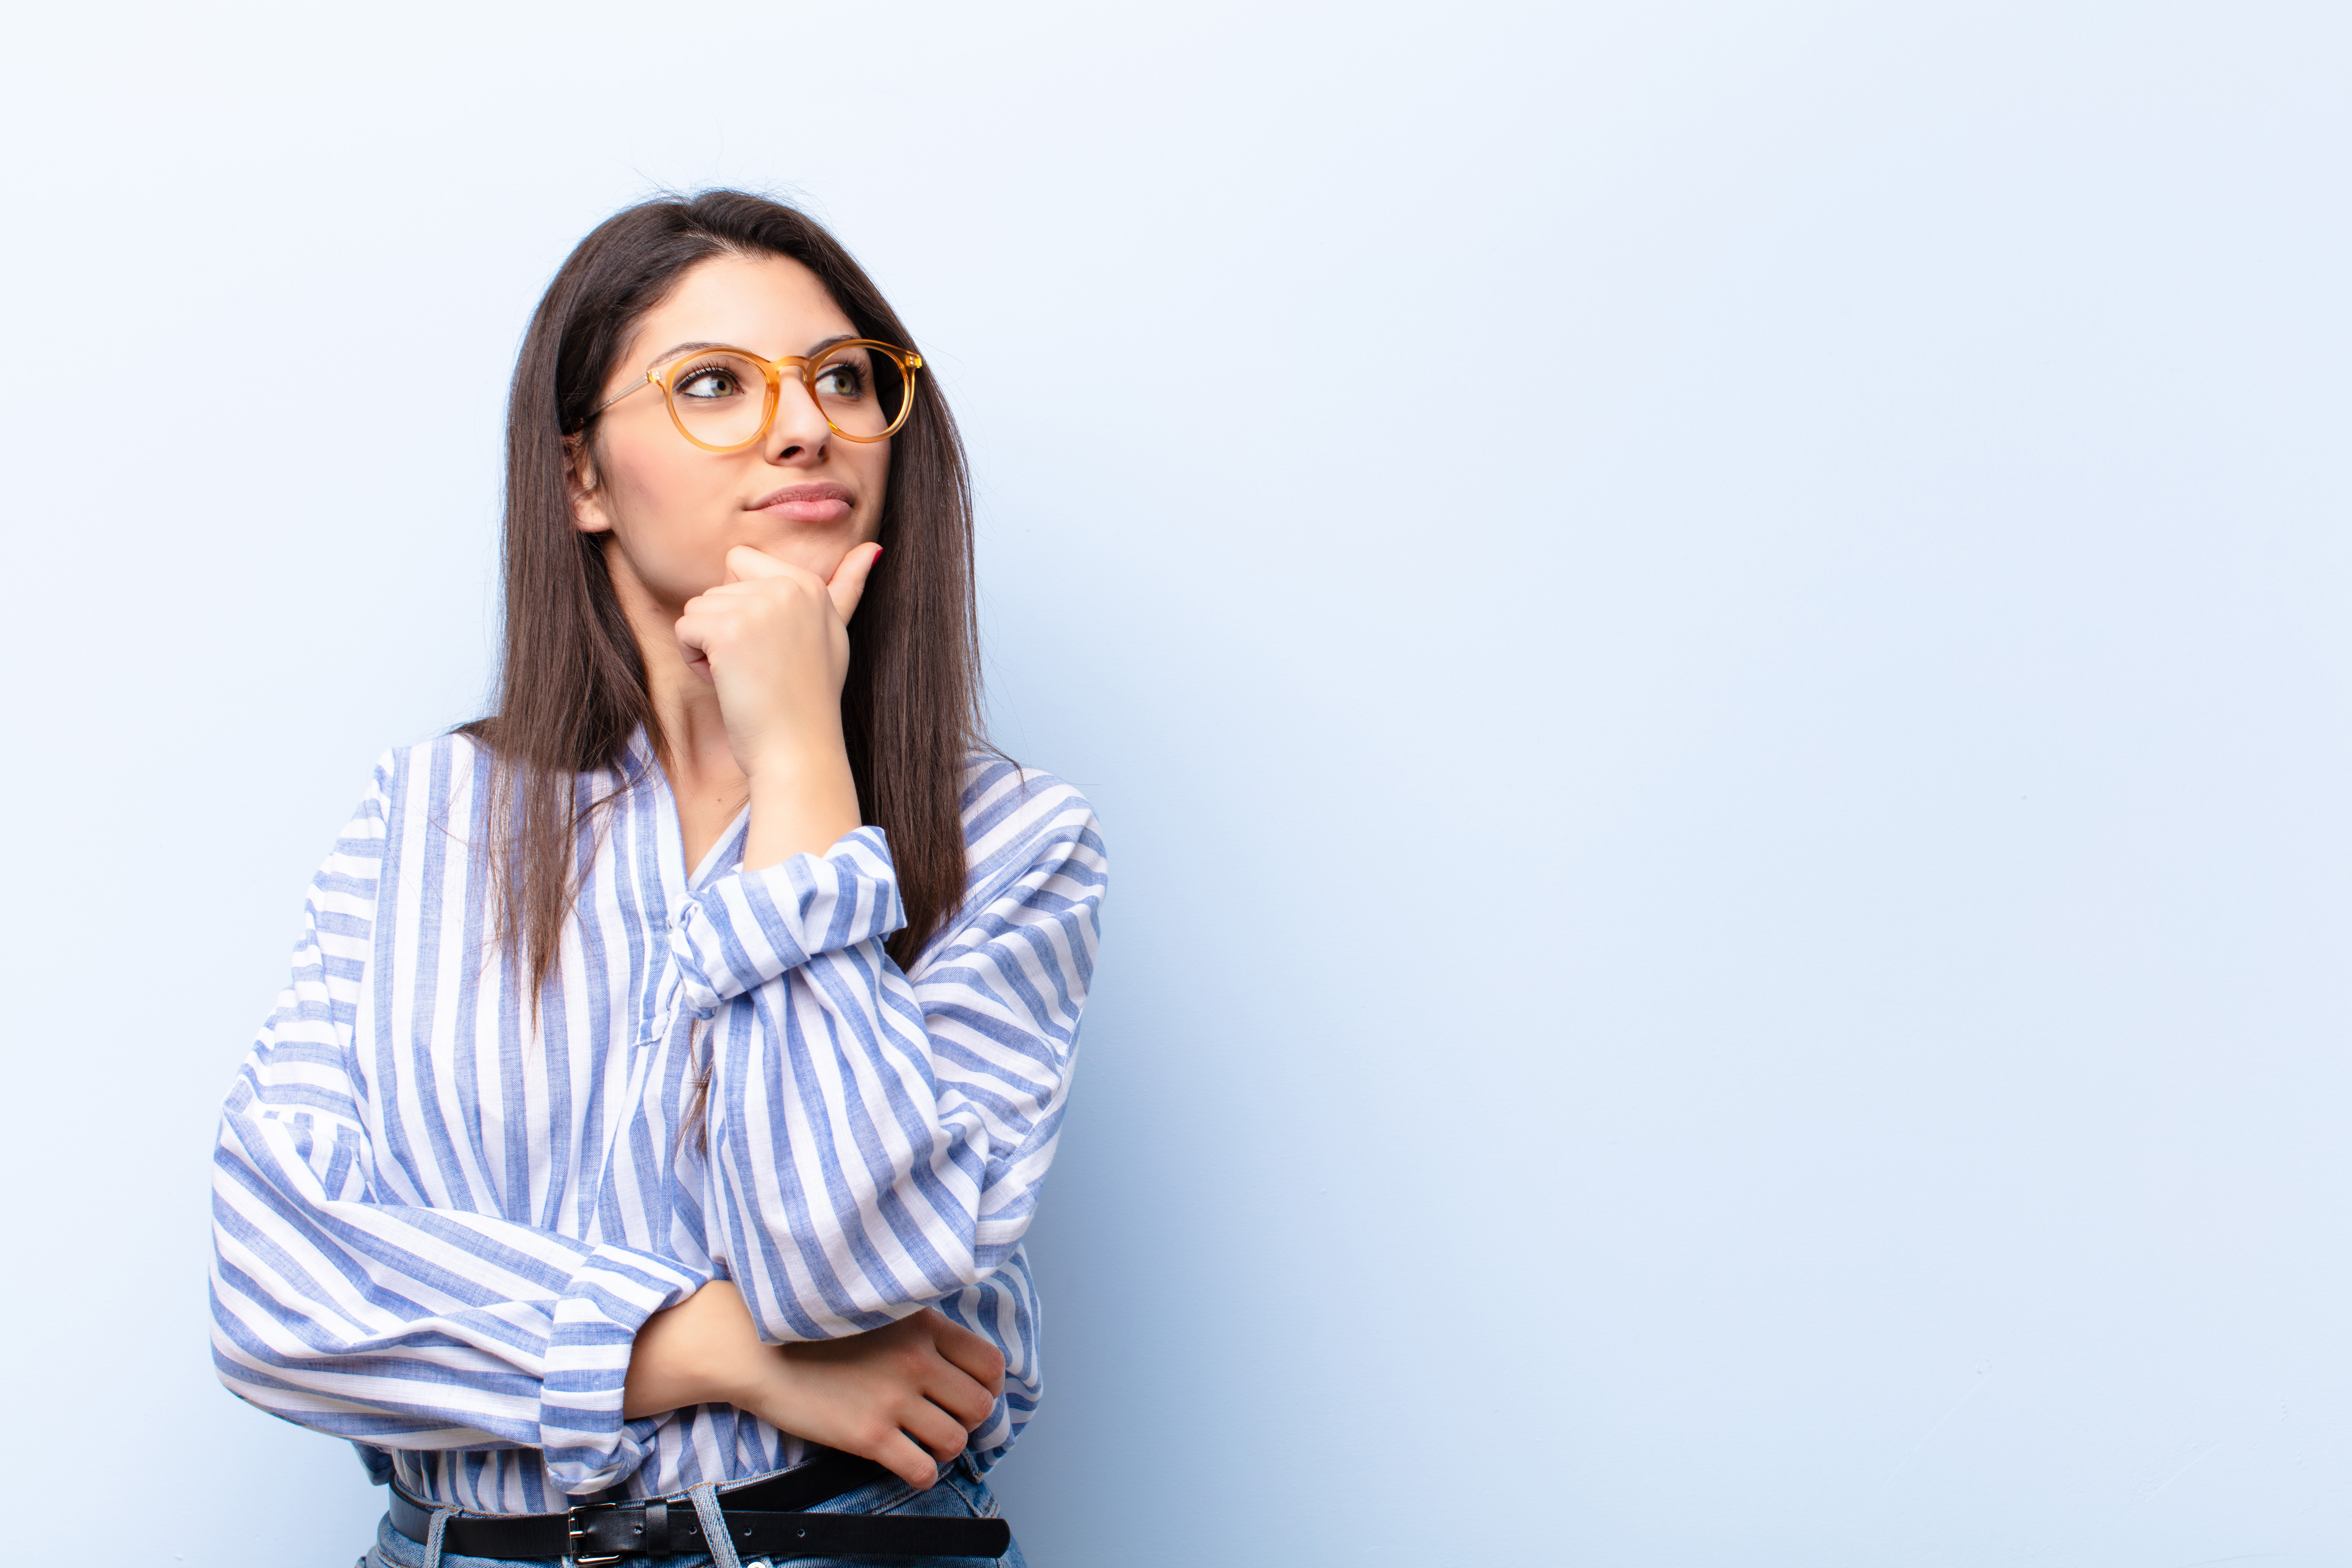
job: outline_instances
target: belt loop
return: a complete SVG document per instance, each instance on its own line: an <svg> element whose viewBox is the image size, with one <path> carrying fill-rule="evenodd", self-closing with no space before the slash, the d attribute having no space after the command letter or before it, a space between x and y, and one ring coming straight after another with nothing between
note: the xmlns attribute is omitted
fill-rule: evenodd
<svg viewBox="0 0 2352 1568"><path fill-rule="evenodd" d="M452 1518L454 1510L445 1508L436 1507L430 1523L422 1568L440 1568L444 1538L448 1521Z"/></svg>
<svg viewBox="0 0 2352 1568"><path fill-rule="evenodd" d="M688 1492L701 1527L705 1545L711 1557L713 1568L742 1568L718 1499L718 1482L709 1481L694 1487ZM437 1563L428 1563L425 1568L437 1568Z"/></svg>
<svg viewBox="0 0 2352 1568"><path fill-rule="evenodd" d="M657 1498L645 1504L642 1510L643 1525L643 1550L646 1556L657 1558L672 1554L667 1503Z"/></svg>

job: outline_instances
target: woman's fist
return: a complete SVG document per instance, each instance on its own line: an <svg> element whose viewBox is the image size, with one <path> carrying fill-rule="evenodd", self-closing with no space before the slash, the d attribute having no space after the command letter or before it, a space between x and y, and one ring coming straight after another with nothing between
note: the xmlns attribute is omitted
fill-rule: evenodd
<svg viewBox="0 0 2352 1568"><path fill-rule="evenodd" d="M829 579L744 545L727 552L727 581L686 603L675 634L689 668L714 683L736 763L750 779L834 755L841 749L839 701L850 654L846 628L882 547L862 543L846 553Z"/></svg>
<svg viewBox="0 0 2352 1568"><path fill-rule="evenodd" d="M1004 1360L995 1344L928 1308L895 1323L849 1338L781 1346L782 1375L762 1382L748 1408L779 1428L881 1463L919 1489L935 1483L938 1468L961 1454L970 1434L986 1423L1003 1387Z"/></svg>

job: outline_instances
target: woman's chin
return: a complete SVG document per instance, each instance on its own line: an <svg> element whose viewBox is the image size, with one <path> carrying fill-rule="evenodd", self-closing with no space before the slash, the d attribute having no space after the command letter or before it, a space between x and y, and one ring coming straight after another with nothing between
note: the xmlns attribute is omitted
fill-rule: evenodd
<svg viewBox="0 0 2352 1568"><path fill-rule="evenodd" d="M856 530L846 526L794 529L780 537L773 531L761 538L746 539L740 542L772 558L829 580L846 554L861 542Z"/></svg>

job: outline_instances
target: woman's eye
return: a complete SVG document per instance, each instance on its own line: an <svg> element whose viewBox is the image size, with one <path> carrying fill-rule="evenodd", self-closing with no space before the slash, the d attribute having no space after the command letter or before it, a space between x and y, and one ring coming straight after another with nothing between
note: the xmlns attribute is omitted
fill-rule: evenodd
<svg viewBox="0 0 2352 1568"><path fill-rule="evenodd" d="M856 398L863 394L863 378L856 367L848 365L827 366L818 376L817 386L820 395L837 398Z"/></svg>
<svg viewBox="0 0 2352 1568"><path fill-rule="evenodd" d="M727 370L715 368L695 371L676 384L676 392L681 395L698 398L711 398L735 395L742 390L739 378Z"/></svg>

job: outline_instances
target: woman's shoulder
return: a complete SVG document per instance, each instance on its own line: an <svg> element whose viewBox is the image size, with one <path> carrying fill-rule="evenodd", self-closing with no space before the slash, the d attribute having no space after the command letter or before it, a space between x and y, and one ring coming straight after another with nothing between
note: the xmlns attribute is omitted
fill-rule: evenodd
<svg viewBox="0 0 2352 1568"><path fill-rule="evenodd" d="M490 758L490 750L484 742L461 728L435 733L423 739L390 746L378 759L375 777L381 785L401 784L411 790L420 788L437 792L467 786Z"/></svg>
<svg viewBox="0 0 2352 1568"><path fill-rule="evenodd" d="M415 829L428 825L446 828L455 809L463 809L485 755L478 742L453 732L390 747L379 755L363 792L338 834L335 847L321 875L331 880L340 876L354 889Z"/></svg>
<svg viewBox="0 0 2352 1568"><path fill-rule="evenodd" d="M420 813L430 819L444 820L452 807L467 805L489 768L492 754L486 743L458 729L389 747L378 757L366 797L395 833L403 817Z"/></svg>
<svg viewBox="0 0 2352 1568"><path fill-rule="evenodd" d="M1100 858L1099 826L1092 804L1078 787L1050 773L1022 764L998 752L976 750L966 758L961 806L969 858L976 879L985 876L985 868L1010 860L1030 861L1056 844L1082 846L1088 855Z"/></svg>
<svg viewBox="0 0 2352 1568"><path fill-rule="evenodd" d="M974 750L965 759L961 806L968 835L987 831L1007 819L1049 818L1078 813L1092 819L1092 805L1077 786L1046 771L1022 764L999 752Z"/></svg>

